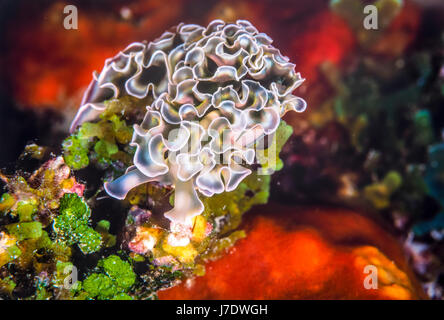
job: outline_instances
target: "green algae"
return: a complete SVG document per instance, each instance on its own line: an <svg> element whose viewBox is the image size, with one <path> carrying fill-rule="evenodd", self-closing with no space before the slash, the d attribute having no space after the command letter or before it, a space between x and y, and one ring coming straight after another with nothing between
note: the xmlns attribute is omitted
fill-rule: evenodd
<svg viewBox="0 0 444 320"><path fill-rule="evenodd" d="M20 201L17 205L16 211L19 217L19 220L23 222L30 221L34 220L33 219L33 215L38 212L37 203L33 197L30 201Z"/></svg>
<svg viewBox="0 0 444 320"><path fill-rule="evenodd" d="M364 195L367 200L371 202L373 206L377 209L382 209L386 208L390 206L390 198L393 193L401 186L402 182L402 176L398 172L394 171L389 171L381 182L378 182L365 187L364 190Z"/></svg>
<svg viewBox="0 0 444 320"><path fill-rule="evenodd" d="M112 255L99 261L98 267L102 273L93 273L84 280L82 284L82 288L90 298L119 300L133 300L127 293L134 284L136 280L136 275L133 271L131 265L126 261L115 255Z"/></svg>
<svg viewBox="0 0 444 320"><path fill-rule="evenodd" d="M272 140L272 144L266 149L262 152L259 150L256 151L256 156L259 164L261 164L261 167L258 172L262 175L270 175L277 171L281 170L283 168L283 164L282 160L278 157L281 150L283 146L289 138L292 135L293 131L292 127L288 125L282 120L279 125L275 133L274 139Z"/></svg>
<svg viewBox="0 0 444 320"><path fill-rule="evenodd" d="M88 149L89 143L87 140L81 139L76 136L70 136L62 144L64 160L68 166L75 170L86 168L89 164Z"/></svg>
<svg viewBox="0 0 444 320"><path fill-rule="evenodd" d="M222 234L236 228L241 222L242 215L254 205L267 203L269 195L269 190L270 176L258 176L257 173L253 173L244 179L234 191L215 195L207 198L203 198L204 208L203 215L209 217L218 217L225 216L228 220L220 230Z"/></svg>
<svg viewBox="0 0 444 320"><path fill-rule="evenodd" d="M21 241L27 239L36 239L41 237L42 235L42 226L40 222L34 221L36 222L28 222L16 223L4 226L8 231L8 233L13 235L18 239L16 240Z"/></svg>
<svg viewBox="0 0 444 320"><path fill-rule="evenodd" d="M116 161L121 161L130 166L131 157L127 154L133 152L132 148L128 146L133 134L133 129L124 118L127 117L129 112L136 110L135 106L141 103L125 97L118 100L113 100L105 101L106 109L101 115L99 121L95 123L89 122L84 123L70 136L62 144L64 159L68 166L75 170L79 170L88 167L90 163L95 163L100 166L105 167Z"/></svg>
<svg viewBox="0 0 444 320"><path fill-rule="evenodd" d="M88 206L81 197L76 194L65 194L60 201L60 214L54 219L54 229L59 240L65 242L69 245L77 244L83 253L88 254L98 251L101 247L102 238L100 234L89 226L89 220L91 212Z"/></svg>
<svg viewBox="0 0 444 320"><path fill-rule="evenodd" d="M119 257L115 255L112 255L104 259L99 262L98 266L103 269L104 273L110 277L111 279L115 281L115 284L118 290L124 291L129 289L135 282L136 276L132 269L131 265L126 261L124 261Z"/></svg>
<svg viewBox="0 0 444 320"><path fill-rule="evenodd" d="M93 298L104 299L108 299L113 297L117 292L116 288L113 283L113 280L106 275L102 274L95 273L93 274L83 281L83 288L87 293L89 297Z"/></svg>

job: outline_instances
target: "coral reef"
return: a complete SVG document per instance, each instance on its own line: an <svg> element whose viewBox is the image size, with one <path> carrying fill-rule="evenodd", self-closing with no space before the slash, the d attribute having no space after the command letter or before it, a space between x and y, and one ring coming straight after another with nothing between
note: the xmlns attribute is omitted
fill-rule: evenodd
<svg viewBox="0 0 444 320"><path fill-rule="evenodd" d="M150 299L178 297L201 298L372 298L407 299L425 297L415 276L430 299L443 299L443 139L443 91L442 11L419 6L421 1L365 0L304 1L300 3L222 0L214 3L203 0L182 1L132 0L126 2L110 1L107 12L88 1L79 2L79 30L67 31L60 27L63 4L20 2L10 6L9 22L0 31L4 38L5 53L1 57L0 95L2 99L0 143L3 149L1 176L6 191L0 199L0 297L4 299ZM193 130L187 121L201 120L201 129L209 136L212 117L232 131L234 124L246 130L248 114L241 111L252 107L263 110L254 123L270 124L271 143L254 154L257 163L248 163L250 147L236 145L227 155L240 160L237 168L214 166L216 173L211 175L202 156L186 169L194 186L185 193L194 196L196 207L183 216L164 214L178 212L178 167L195 155L178 147L186 140L191 141ZM260 30L266 32L307 78L298 89L312 107L300 114L289 112L280 120L288 98L301 111L305 105L302 100L279 91L294 85L279 76L288 72L296 83L302 80L280 53L274 61L267 39L246 22L234 23L239 19L248 19ZM380 291L363 291L363 267L370 263L378 266ZM363 6L374 3L380 11L378 31L362 28ZM179 20L206 25L215 19L224 19L237 31L232 35L222 22L210 23L210 29L187 24L172 29L156 40L151 40ZM82 103L81 96L91 78L91 72L125 45L141 39L152 41L135 43L106 62L102 72L95 74ZM175 143L149 151L150 144L166 138L178 127ZM201 144L198 152L218 161L217 145ZM245 174L228 189L231 169L245 170ZM68 125L79 103L82 108L67 138ZM122 183L131 175L141 178L134 184ZM17 163L7 164L28 144ZM155 178L150 165L143 161L156 159ZM271 198L269 210L254 206L266 203ZM213 115L199 113L210 105ZM124 200L111 199L106 190ZM280 154L280 158L269 162L269 156ZM189 218L186 224L177 222L184 217ZM267 71L261 76L254 68ZM285 202L292 208L276 206Z"/></svg>
<svg viewBox="0 0 444 320"><path fill-rule="evenodd" d="M77 164L85 159L91 164L85 169L103 174L104 170L121 172L123 166L119 164L121 158L99 157L97 145L106 136L102 134L112 121L103 119L97 123L84 123L77 133L67 138L63 144L65 157L72 167L65 164L63 157L51 158L27 178L19 176L3 176L9 191L3 195L0 202L2 219L0 262L3 267L1 292L4 297L24 297L34 299L110 299L155 298L157 289L170 286L185 275L204 273L203 262L218 256L246 234L241 231L234 231L240 224L242 215L255 204L267 203L270 178L253 173L247 177L232 191L203 198L204 210L201 215L195 217L191 227L186 229L171 229L163 223L159 216L170 204L171 189L156 184L135 188L118 207L116 215L129 210L124 226L122 242L116 243L116 237L109 232L114 223L102 219L91 224L92 211L87 202L96 202L97 193L88 201L84 197L85 185L78 183L72 174L72 169L78 168ZM96 259L102 256L105 249L126 258L131 264L122 260L116 255L108 255L97 263L97 269L79 274L73 258L78 255L94 255ZM276 132L276 141L273 146L278 152L291 134L291 128L282 121ZM19 279L23 274L34 275L32 285L17 286L13 279ZM113 137L116 148L123 154L121 139L116 137L116 131L109 130L106 137ZM74 140L87 146L80 151L68 142ZM147 270L135 275L132 265ZM72 272L76 273L76 281L70 280L74 284L67 283ZM169 240L173 236L179 245L172 246ZM82 152L86 155L83 159L77 155ZM120 270L109 270L113 265ZM82 281L78 280L79 275L86 278ZM184 234L186 242L180 242ZM123 256L120 247L127 252ZM138 287L132 287L137 281Z"/></svg>
<svg viewBox="0 0 444 320"><path fill-rule="evenodd" d="M1 250L2 279L10 279L4 293L11 297L15 295L23 297L33 295L36 299L43 294L40 290L45 290L45 296L57 295L59 286L63 282L54 271L57 265L70 262L72 251L66 242L57 240L57 232L53 232L52 227L58 216L58 211L64 211L66 215L78 209L77 204L67 203L67 199L74 197L81 199L85 186L77 182L68 166L64 162L62 157L57 157L46 162L27 179L22 176L4 177L9 192L2 195L0 208L1 212L2 245ZM87 232L81 234L79 242L86 252L91 244L86 242L87 234L91 232L86 218L84 227ZM16 280L22 278L21 274L33 275L35 277L27 277L32 283L22 282L17 285ZM101 238L98 234L96 246L100 246ZM51 287L52 294L47 293L44 287ZM80 199L79 201L85 206L85 210L90 210Z"/></svg>
<svg viewBox="0 0 444 320"><path fill-rule="evenodd" d="M267 203L271 173L282 168L283 163L277 156L293 131L281 118L289 109L301 112L305 109L305 101L291 94L303 80L294 70L294 66L270 45L271 40L244 20L230 25L216 20L205 29L194 25L180 25L175 33L168 32L151 44L135 43L105 63L105 68L92 82L72 126L72 134L61 143L63 156L57 157L35 144L28 145L22 157L45 162L27 178L18 175L4 176L8 191L1 199L0 209L3 213L1 240L1 261L5 271L5 279L15 279L20 274L35 274L33 284L23 293L9 281L2 292L12 297L22 296L37 299L112 299L155 298L157 290L170 286L185 276L205 273L204 262L219 256L246 234L238 229L243 214L256 204ZM123 201L114 201L110 222L93 213L106 193ZM85 270L77 270L76 257L92 256L97 268ZM86 185L100 184L97 191L74 179L73 172L86 174ZM33 250L40 250L45 262L36 266ZM127 212L123 227L117 222ZM112 229L121 232L118 237L112 234ZM170 138L175 129L177 135ZM147 79L146 74L155 77Z"/></svg>

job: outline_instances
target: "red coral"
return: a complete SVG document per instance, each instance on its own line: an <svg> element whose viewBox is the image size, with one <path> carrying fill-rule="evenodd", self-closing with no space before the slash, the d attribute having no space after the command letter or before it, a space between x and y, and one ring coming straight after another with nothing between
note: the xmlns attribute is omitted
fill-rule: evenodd
<svg viewBox="0 0 444 320"><path fill-rule="evenodd" d="M63 9L66 4L57 3L47 8L42 11L40 3L22 3L23 8L8 27L7 41L9 51L3 62L12 86L13 93L18 102L25 105L38 108L45 107L67 108L67 105L76 106L80 103L82 93L90 81L92 72L101 69L106 58L112 56L132 42L145 39L150 40L161 35L164 30L177 23L181 7L181 1L175 1L167 6L160 0L150 0L142 3L138 1L127 5L128 9L133 11L133 16L138 19L138 24L119 18L119 9L116 4L109 3L109 10L103 10L99 11L79 6L78 11L78 30L66 30L63 26Z"/></svg>
<svg viewBox="0 0 444 320"><path fill-rule="evenodd" d="M294 36L288 53L292 61L295 61L302 75L308 80L308 84L315 82L319 74L318 69L322 63L328 61L336 65L340 64L347 55L351 53L355 46L355 39L352 31L344 20L328 10L317 14L308 20L304 26L297 26L305 31L301 34Z"/></svg>
<svg viewBox="0 0 444 320"><path fill-rule="evenodd" d="M371 220L352 211L336 209L279 207L270 205L265 213L256 212L245 226L248 234L247 238L239 241L229 253L218 260L207 264L205 276L188 281L184 284L158 293L160 299L392 299L404 299L424 297L423 292L418 287L411 271L408 267L401 247L395 238ZM379 290L367 290L363 284L366 275L363 271L366 264L375 264L380 271ZM350 243L361 244L356 246Z"/></svg>

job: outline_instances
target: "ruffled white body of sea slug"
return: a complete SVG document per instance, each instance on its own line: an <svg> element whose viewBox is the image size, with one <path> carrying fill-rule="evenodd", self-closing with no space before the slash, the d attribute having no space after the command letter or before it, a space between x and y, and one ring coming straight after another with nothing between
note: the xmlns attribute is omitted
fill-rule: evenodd
<svg viewBox="0 0 444 320"><path fill-rule="evenodd" d="M174 208L164 214L171 222L172 230L191 223L193 217L205 210L197 192L207 197L235 189L243 179L251 173L249 166L254 163L258 145L274 134L284 114L291 110L303 113L306 107L305 101L291 93L304 81L291 62L271 45L272 41L265 33L259 33L249 21L241 20L231 25L219 20L215 20L206 27L182 24L177 27L175 32L166 32L158 39L149 43L133 43L114 57L106 60L104 67L100 74L96 74L85 94L80 108L71 126L71 132L84 121L94 121L105 108L104 101L128 95L141 99L151 96L154 102L147 107L143 123L134 125L134 133L131 145L136 147L133 164L123 176L105 184L105 191L114 198L123 199L132 188L151 181L174 186L175 192Z"/></svg>

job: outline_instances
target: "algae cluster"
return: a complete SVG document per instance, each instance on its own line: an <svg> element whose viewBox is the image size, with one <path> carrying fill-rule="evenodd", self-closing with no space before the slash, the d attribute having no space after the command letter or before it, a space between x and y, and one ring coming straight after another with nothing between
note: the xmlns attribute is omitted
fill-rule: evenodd
<svg viewBox="0 0 444 320"><path fill-rule="evenodd" d="M122 174L123 170L131 164L134 149L129 144L133 131L132 124L137 123L143 114L141 107L146 102L124 97L106 102L107 108L99 121L85 123L62 142L62 157L53 158L49 155L36 157L42 162L41 167L31 174L4 176L8 191L1 197L0 204L0 265L2 272L0 284L0 295L5 298L44 299L155 299L157 290L174 285L185 276L205 274L204 261L216 258L246 234L241 230L237 230L241 222L242 215L254 205L266 203L269 195L270 175L251 174L234 191L202 199L205 205L205 211L194 219L191 242L184 246L169 246L167 239L171 232L163 219L163 212L172 205L171 189L154 183L143 185L131 191L125 201L113 200L113 207L100 207L100 200L104 193L101 187L104 182ZM277 139L271 148L278 153L292 132L291 127L282 122L276 133ZM35 145L27 148L25 156L42 155L44 148ZM283 163L278 161L278 166L272 168L265 164L264 170L280 170ZM19 280L25 274L32 276L27 283ZM82 176L82 184L76 180L77 172ZM87 257L89 262L86 267L81 261ZM99 186L99 189L89 188L89 184ZM104 216L112 218L107 221Z"/></svg>

